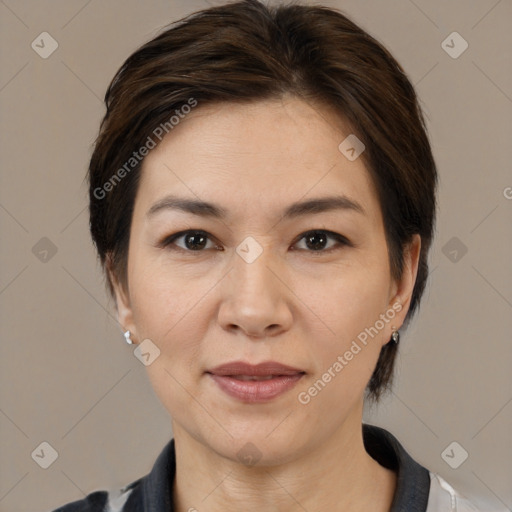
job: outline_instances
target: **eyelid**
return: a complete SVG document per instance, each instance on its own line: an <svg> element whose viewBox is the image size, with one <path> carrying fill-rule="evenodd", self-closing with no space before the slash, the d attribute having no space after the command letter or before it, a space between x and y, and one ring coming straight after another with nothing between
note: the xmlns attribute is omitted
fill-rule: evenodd
<svg viewBox="0 0 512 512"><path fill-rule="evenodd" d="M317 254L328 253L332 250L338 249L340 245L344 245L352 247L354 246L351 241L344 236L339 233L326 229L320 228L316 228L304 232L299 235L293 244L294 245L305 238L307 235L320 232L320 233L324 233L328 236L326 237L336 240L339 244L327 250L313 251L306 251L314 254L317 253Z"/></svg>
<svg viewBox="0 0 512 512"><path fill-rule="evenodd" d="M187 229L182 231L181 231L165 237L156 245L160 248L169 248L169 246L173 246L173 250L175 250L190 253L198 253L203 252L206 250L199 251L187 250L173 244L178 239L188 234L199 234L203 235L209 239L207 240L214 242L215 238L209 233L203 230L199 229Z"/></svg>
<svg viewBox="0 0 512 512"><path fill-rule="evenodd" d="M300 234L295 240L292 245L293 246L302 240L308 235L319 232L327 235L327 237L338 241L337 245L325 250L313 251L314 250L300 249L309 253L321 255L322 254L327 254L334 250L338 249L343 246L354 247L354 244L344 236L336 232L321 228L314 228L306 231ZM188 234L200 234L205 236L212 242L217 243L215 238L209 233L201 229L187 229L165 237L156 245L160 248L168 248L173 245L172 249L173 250L189 253L198 253L205 252L205 249L196 251L183 248L172 244L178 239Z"/></svg>

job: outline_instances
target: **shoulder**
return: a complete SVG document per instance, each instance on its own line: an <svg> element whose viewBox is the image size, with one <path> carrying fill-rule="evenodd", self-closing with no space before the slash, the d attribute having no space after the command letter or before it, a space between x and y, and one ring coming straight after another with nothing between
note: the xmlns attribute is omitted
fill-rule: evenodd
<svg viewBox="0 0 512 512"><path fill-rule="evenodd" d="M143 510L160 510L162 505L172 503L172 488L176 471L174 438L171 438L158 457L149 473L120 489L110 490L98 490L86 496L81 500L66 504L50 512L139 512Z"/></svg>
<svg viewBox="0 0 512 512"><path fill-rule="evenodd" d="M430 472L430 488L427 508L425 512L480 512L470 501L457 491L445 480L439 475L431 471Z"/></svg>
<svg viewBox="0 0 512 512"><path fill-rule="evenodd" d="M423 466L411 457L395 436L381 427L363 424L363 437L367 451L378 462L386 468L394 470L397 474L397 484L391 512L482 512L483 509L477 507L464 496L458 492L439 475ZM485 512L492 512L489 508L485 506Z"/></svg>
<svg viewBox="0 0 512 512"><path fill-rule="evenodd" d="M139 479L121 489L96 491L88 495L84 498L61 506L50 512L133 512L141 510L141 485L142 479Z"/></svg>

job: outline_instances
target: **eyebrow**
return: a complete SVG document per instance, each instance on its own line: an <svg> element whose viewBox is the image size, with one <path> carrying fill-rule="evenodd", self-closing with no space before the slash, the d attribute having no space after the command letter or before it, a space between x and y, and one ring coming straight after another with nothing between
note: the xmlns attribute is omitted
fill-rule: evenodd
<svg viewBox="0 0 512 512"><path fill-rule="evenodd" d="M297 202L290 205L283 211L283 219L290 219L309 214L316 214L329 211L338 210L343 210L354 211L366 216L364 208L357 202L343 195L315 198L301 202ZM169 195L161 199L151 206L146 215L148 217L152 217L157 213L164 210L177 210L193 214L198 216L219 219L227 219L229 211L218 205L204 201L192 199Z"/></svg>

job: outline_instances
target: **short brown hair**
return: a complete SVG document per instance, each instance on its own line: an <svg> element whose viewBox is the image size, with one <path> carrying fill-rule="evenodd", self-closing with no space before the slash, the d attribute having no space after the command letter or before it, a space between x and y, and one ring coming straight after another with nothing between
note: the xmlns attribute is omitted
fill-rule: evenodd
<svg viewBox="0 0 512 512"><path fill-rule="evenodd" d="M422 242L417 275L406 323L417 309L428 275L427 259L435 221L437 174L424 120L414 89L400 65L383 46L339 11L322 6L308 6L295 3L270 7L256 0L243 0L196 12L178 21L133 53L116 73L105 95L106 110L90 162L88 175L90 187L90 229L112 296L113 288L108 269L122 285L126 285L127 257L131 218L140 175L141 162L132 161L132 167L125 167L135 151L143 146L156 127L169 124L169 116L192 99L200 105L217 102L248 102L277 98L289 93L301 99L322 103L341 117L367 148L361 155L376 187L383 216L392 275L399 279L403 270L403 251L413 234L420 234ZM376 401L391 384L397 345L389 342L382 348L377 365L367 387L367 395Z"/></svg>

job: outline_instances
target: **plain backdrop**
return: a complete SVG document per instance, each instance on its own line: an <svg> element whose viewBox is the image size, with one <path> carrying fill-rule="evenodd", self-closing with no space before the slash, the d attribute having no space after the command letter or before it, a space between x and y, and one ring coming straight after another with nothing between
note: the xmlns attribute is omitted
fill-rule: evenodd
<svg viewBox="0 0 512 512"><path fill-rule="evenodd" d="M0 511L5 512L47 511L96 490L121 487L148 473L164 445L172 435L169 415L155 396L142 365L124 341L107 295L88 231L87 190L84 179L92 147L104 110L102 99L110 79L133 50L157 34L166 24L209 4L201 0L110 0L65 0L44 1L4 0L0 1L1 30L1 72L0 85L2 173L0 199L1 254L0 287L1 328L0 423ZM511 127L512 97L512 4L506 0L389 0L329 0L322 4L340 9L390 49L414 83L424 109L440 177L439 214L436 237L430 258L431 272L419 315L402 338L394 390L377 409L365 411L365 421L388 428L418 462L438 473L487 511L512 510L512 358L511 341L512 321L512 131ZM41 466L40 452L57 457L46 469Z"/></svg>

